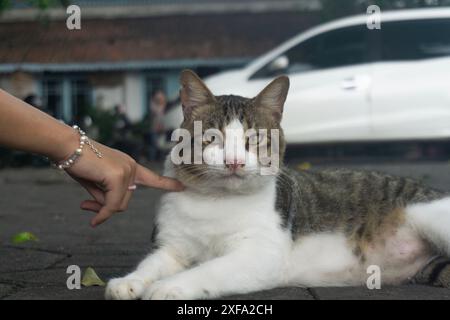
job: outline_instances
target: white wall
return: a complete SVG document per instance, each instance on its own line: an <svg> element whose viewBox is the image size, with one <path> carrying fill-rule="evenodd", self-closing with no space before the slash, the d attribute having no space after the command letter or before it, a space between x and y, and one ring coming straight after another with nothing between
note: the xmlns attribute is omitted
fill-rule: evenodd
<svg viewBox="0 0 450 320"><path fill-rule="evenodd" d="M95 106L104 110L111 109L116 105L120 105L124 104L124 88L123 83L119 85L111 86L95 86L93 89L94 102Z"/></svg>
<svg viewBox="0 0 450 320"><path fill-rule="evenodd" d="M138 73L128 73L125 77L125 101L124 106L131 121L137 121L142 119L144 109L143 111L144 87L143 78L142 74Z"/></svg>
<svg viewBox="0 0 450 320"><path fill-rule="evenodd" d="M114 108L114 106L119 105L123 106L125 109L127 114L131 121L136 121L141 120L143 113L143 101L144 93L143 76L139 73L128 72L122 75L120 81L115 81L109 84L103 84L100 82L96 82L93 86L94 103L96 107L101 108L105 110Z"/></svg>

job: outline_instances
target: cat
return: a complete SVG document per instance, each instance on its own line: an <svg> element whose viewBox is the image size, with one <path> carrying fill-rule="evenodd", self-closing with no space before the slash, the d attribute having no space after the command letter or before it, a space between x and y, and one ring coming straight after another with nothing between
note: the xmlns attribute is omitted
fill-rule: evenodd
<svg viewBox="0 0 450 320"><path fill-rule="evenodd" d="M313 287L330 286L358 286L366 284L368 266L380 266L382 285L395 285L410 281L425 282L449 287L450 275L447 258L450 253L450 195L424 186L412 180L380 173L337 170L318 172L307 171L297 172L281 165L276 174L260 174L261 165L257 154L252 154L246 142L245 161L237 152L234 159L214 165L185 163L174 164L170 157L166 161L166 175L179 179L186 187L184 192L164 194L157 217L153 252L139 264L136 270L124 277L110 280L105 295L107 299L211 299L224 296L287 286ZM194 121L201 121L203 129L217 128L226 135L227 129L267 129L279 131L279 141L275 142L268 138L256 141L259 147L277 144L278 158L283 159L285 143L280 123L289 87L289 79L285 76L277 77L253 99L232 95L214 96L198 76L190 70L181 72L181 99L184 117L181 127L193 134ZM219 157L224 157L224 149L217 149ZM204 149L209 142L201 141Z"/></svg>

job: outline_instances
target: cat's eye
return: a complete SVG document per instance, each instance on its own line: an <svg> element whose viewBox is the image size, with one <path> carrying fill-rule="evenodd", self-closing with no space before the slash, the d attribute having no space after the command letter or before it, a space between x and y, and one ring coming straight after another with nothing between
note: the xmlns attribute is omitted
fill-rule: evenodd
<svg viewBox="0 0 450 320"><path fill-rule="evenodd" d="M267 134L266 134L263 132L255 132L246 137L246 149L248 150L250 146L260 146L264 145L267 141Z"/></svg>
<svg viewBox="0 0 450 320"><path fill-rule="evenodd" d="M216 130L207 130L205 133L205 139L204 144L212 144L222 146L224 143L223 135L218 133Z"/></svg>
<svg viewBox="0 0 450 320"><path fill-rule="evenodd" d="M254 135L256 136L252 139L256 139L258 145L260 145L266 142L267 140L267 134L263 132L260 132Z"/></svg>

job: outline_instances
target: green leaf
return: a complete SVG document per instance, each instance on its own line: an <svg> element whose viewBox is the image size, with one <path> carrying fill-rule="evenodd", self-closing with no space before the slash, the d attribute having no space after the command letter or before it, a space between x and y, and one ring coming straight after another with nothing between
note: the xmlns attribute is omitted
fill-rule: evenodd
<svg viewBox="0 0 450 320"><path fill-rule="evenodd" d="M96 273L94 269L90 267L88 267L85 271L81 281L81 284L86 287L95 286L103 286L107 285L102 281Z"/></svg>
<svg viewBox="0 0 450 320"><path fill-rule="evenodd" d="M308 162L304 162L299 164L298 163L297 169L301 171L305 171L311 169L312 165L312 164Z"/></svg>
<svg viewBox="0 0 450 320"><path fill-rule="evenodd" d="M24 243L30 241L34 241L36 242L40 240L33 234L29 232L22 232L17 234L12 238L12 242L15 244L19 244Z"/></svg>

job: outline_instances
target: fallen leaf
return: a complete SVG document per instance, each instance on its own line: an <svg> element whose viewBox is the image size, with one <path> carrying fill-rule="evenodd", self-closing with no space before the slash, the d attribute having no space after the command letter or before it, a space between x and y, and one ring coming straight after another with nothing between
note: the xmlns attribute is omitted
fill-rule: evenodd
<svg viewBox="0 0 450 320"><path fill-rule="evenodd" d="M33 234L29 232L22 232L17 234L12 238L12 242L15 244L19 244L30 241L34 241L36 242L40 240Z"/></svg>
<svg viewBox="0 0 450 320"><path fill-rule="evenodd" d="M81 284L86 287L95 286L103 286L107 285L102 281L96 273L94 269L90 267L88 267L85 271L81 281Z"/></svg>
<svg viewBox="0 0 450 320"><path fill-rule="evenodd" d="M311 163L307 162L302 162L304 163L301 163L296 167L300 170L307 170L311 169L312 166Z"/></svg>

